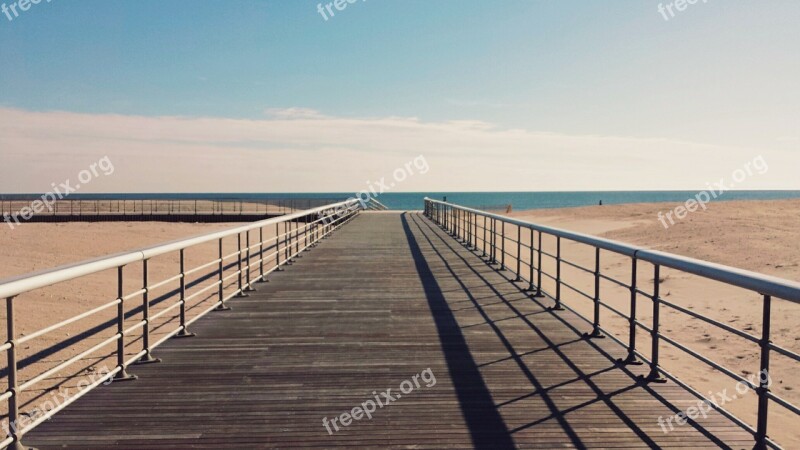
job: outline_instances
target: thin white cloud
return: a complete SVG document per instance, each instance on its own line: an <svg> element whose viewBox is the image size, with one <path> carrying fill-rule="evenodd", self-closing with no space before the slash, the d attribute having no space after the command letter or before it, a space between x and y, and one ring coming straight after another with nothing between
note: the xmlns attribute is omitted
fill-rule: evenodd
<svg viewBox="0 0 800 450"><path fill-rule="evenodd" d="M313 110L298 108L266 111L270 117L259 120L217 118L157 117L83 114L67 112L36 112L0 107L0 192L35 192L47 190L52 182L64 181L103 156L109 156L116 166L114 176L99 179L86 188L96 192L293 192L356 191L422 153L431 167L429 174L412 177L397 188L404 191L467 190L599 190L682 189L704 188L706 181L718 180L761 153L770 164L769 174L748 181L744 189L800 188L794 169L798 166L800 155L795 151L726 147L656 138L650 139L610 136L577 136L498 127L481 121L426 122L416 118L393 117L373 118L349 118L328 116Z"/></svg>

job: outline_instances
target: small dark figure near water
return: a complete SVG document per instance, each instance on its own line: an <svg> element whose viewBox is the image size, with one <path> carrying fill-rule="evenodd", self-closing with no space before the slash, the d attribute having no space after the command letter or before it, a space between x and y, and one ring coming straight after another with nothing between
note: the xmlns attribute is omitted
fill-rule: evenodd
<svg viewBox="0 0 800 450"><path fill-rule="evenodd" d="M601 199L599 202L599 206L602 206L603 205L603 201Z"/></svg>

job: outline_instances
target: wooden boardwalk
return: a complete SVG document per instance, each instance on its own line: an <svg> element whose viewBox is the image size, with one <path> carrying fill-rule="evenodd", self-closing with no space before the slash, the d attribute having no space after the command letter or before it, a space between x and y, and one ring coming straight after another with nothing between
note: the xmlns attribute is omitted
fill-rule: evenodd
<svg viewBox="0 0 800 450"><path fill-rule="evenodd" d="M232 311L215 313L194 324L195 338L170 341L156 350L163 363L130 368L139 381L113 384L88 394L24 438L26 444L40 448L230 449L311 447L516 448L752 448L752 437L717 413L666 434L656 421L697 404L695 399L675 384L643 384L636 376L647 372L643 366L619 366L615 361L627 353L610 340L587 340L581 336L588 326L569 311L549 311L550 299L532 299L509 279L510 274L495 270L418 213L366 213L264 283L249 297L231 301ZM361 419L329 433L323 424L377 396L389 389L396 400ZM400 392L401 383L430 368L436 380L417 378L420 383L405 395Z"/></svg>

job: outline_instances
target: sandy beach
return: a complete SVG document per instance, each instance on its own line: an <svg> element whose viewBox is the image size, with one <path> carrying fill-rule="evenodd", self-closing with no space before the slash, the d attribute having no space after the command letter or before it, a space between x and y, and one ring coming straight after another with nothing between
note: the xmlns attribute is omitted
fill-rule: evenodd
<svg viewBox="0 0 800 450"><path fill-rule="evenodd" d="M794 280L800 279L800 230L796 224L800 213L800 200L784 201L716 202L706 212L696 212L666 230L658 220L657 213L676 206L669 204L639 204L512 212L513 217L751 270ZM0 226L0 238L4 249L0 257L0 279L94 257L227 228L234 224L98 223L71 223L67 224L26 224L14 230ZM662 293L668 300L758 336L761 328L761 301L758 295L666 269L662 273ZM18 300L18 329L24 335L108 302L115 297L114 273L103 273L20 296ZM662 313L662 332L745 377L758 373L759 347L666 307ZM662 346L662 366L703 393L735 392L736 381L716 372L681 351L666 344ZM777 301L773 305L773 341L793 351L800 351L800 305ZM791 370L794 363L773 353L772 366L773 392L794 403L800 403L799 376ZM27 344L20 357L29 357L69 337L115 317L110 309L101 317L68 326ZM94 371L105 364L113 368L113 361L102 356L81 361L79 371L53 376L48 388L34 391L25 397L27 409L34 407L49 390L70 385L68 378ZM788 448L800 446L800 432L795 428L796 417L774 405L770 412L772 435ZM27 365L21 371L24 380L76 354L110 335L111 330L49 355L39 363ZM602 272L627 283L630 277L630 262L626 258L603 253ZM756 396L751 392L724 406L752 425L755 421ZM629 308L628 292L605 281L601 287L603 300L626 313ZM593 267L594 251L582 245L563 243L564 257L586 267ZM177 255L155 259L150 266L151 280L160 280L176 274ZM593 290L592 278L574 268L564 268L564 279L589 293ZM602 325L626 341L627 322L603 310ZM589 318L592 310L590 302L575 293L565 289L564 301ZM213 245L189 253L189 267L212 260L217 249ZM140 287L141 267L131 267L125 290L130 293ZM652 266L639 266L639 280L644 280L642 288L649 293L653 284ZM647 297L639 298L639 317L648 324L652 317ZM643 332L638 334L640 350L649 355L650 337ZM544 239L544 250L555 251L555 241ZM154 339L169 331L155 324ZM544 271L554 273L554 264L545 260ZM233 240L226 244L226 254L236 250ZM135 354L141 344L133 342L128 353ZM545 280L542 287L552 293L553 283ZM176 318L168 314L161 325Z"/></svg>

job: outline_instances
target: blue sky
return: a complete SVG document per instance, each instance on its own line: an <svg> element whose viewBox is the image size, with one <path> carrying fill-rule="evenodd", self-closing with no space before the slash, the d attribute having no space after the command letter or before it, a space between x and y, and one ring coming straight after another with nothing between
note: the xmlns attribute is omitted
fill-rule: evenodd
<svg viewBox="0 0 800 450"><path fill-rule="evenodd" d="M94 118L98 123L119 116L141 119L215 118L214 128L231 121L264 121L264 127L282 126L272 121L277 111L298 109L326 118L306 123L309 134L317 127L339 127L342 133L362 131L342 126L351 119L366 128L397 117L432 126L463 122L505 133L497 137L500 148L514 131L576 139L607 138L640 140L616 158L632 158L627 168L664 163L638 155L657 148L674 172L682 167L678 159L708 145L708 166L728 153L735 164L764 151L774 152L773 161L797 166L800 147L800 1L699 1L666 22L658 11L658 0L604 2L512 0L493 1L367 0L354 3L327 21L317 12L317 1L199 0L130 1L114 0L54 0L34 6L10 22L0 14L0 102L7 128L19 113L35 123L34 114L73 113L63 121ZM649 184L653 176L598 181L598 189L690 188L716 173L690 170L686 177ZM238 150L275 152L268 160L294 171L297 142L293 134L279 143L273 136ZM329 164L351 153L369 152L373 142L337 143L335 133L326 133L328 141L302 144L303 150L324 152ZM401 159L372 154L370 163L353 173L315 185L313 191L346 189L347 177L370 178L361 172L389 170ZM509 164L491 168L498 180L508 173L519 182L479 185L471 190L543 188L519 179L526 175ZM553 170L589 172L580 151L606 151L607 141L570 153L574 159L554 162ZM795 179L776 170L758 187L800 188ZM480 165L481 151L455 146L439 165L449 165L454 154ZM442 190L467 187L460 180L441 178L415 186ZM21 141L10 139L4 144L10 161L23 163ZM149 152L170 152L165 142L185 139L180 136L154 136ZM210 135L202 152L227 151L234 143L218 146ZM142 186L108 183L107 190L142 190ZM52 163L39 183L56 178L59 166ZM603 169L626 173L619 160ZM0 186L0 190L15 191L23 180ZM569 190L560 176L546 182ZM57 153L67 158L74 148L67 145ZM669 145L653 146L653 141L674 143L674 155ZM263 190L286 190L287 186L264 186ZM385 156L404 150L381 149ZM180 183L163 189L182 190ZM327 175L310 173L316 181ZM554 150L570 145L553 143ZM53 130L25 130L47 134Z"/></svg>

